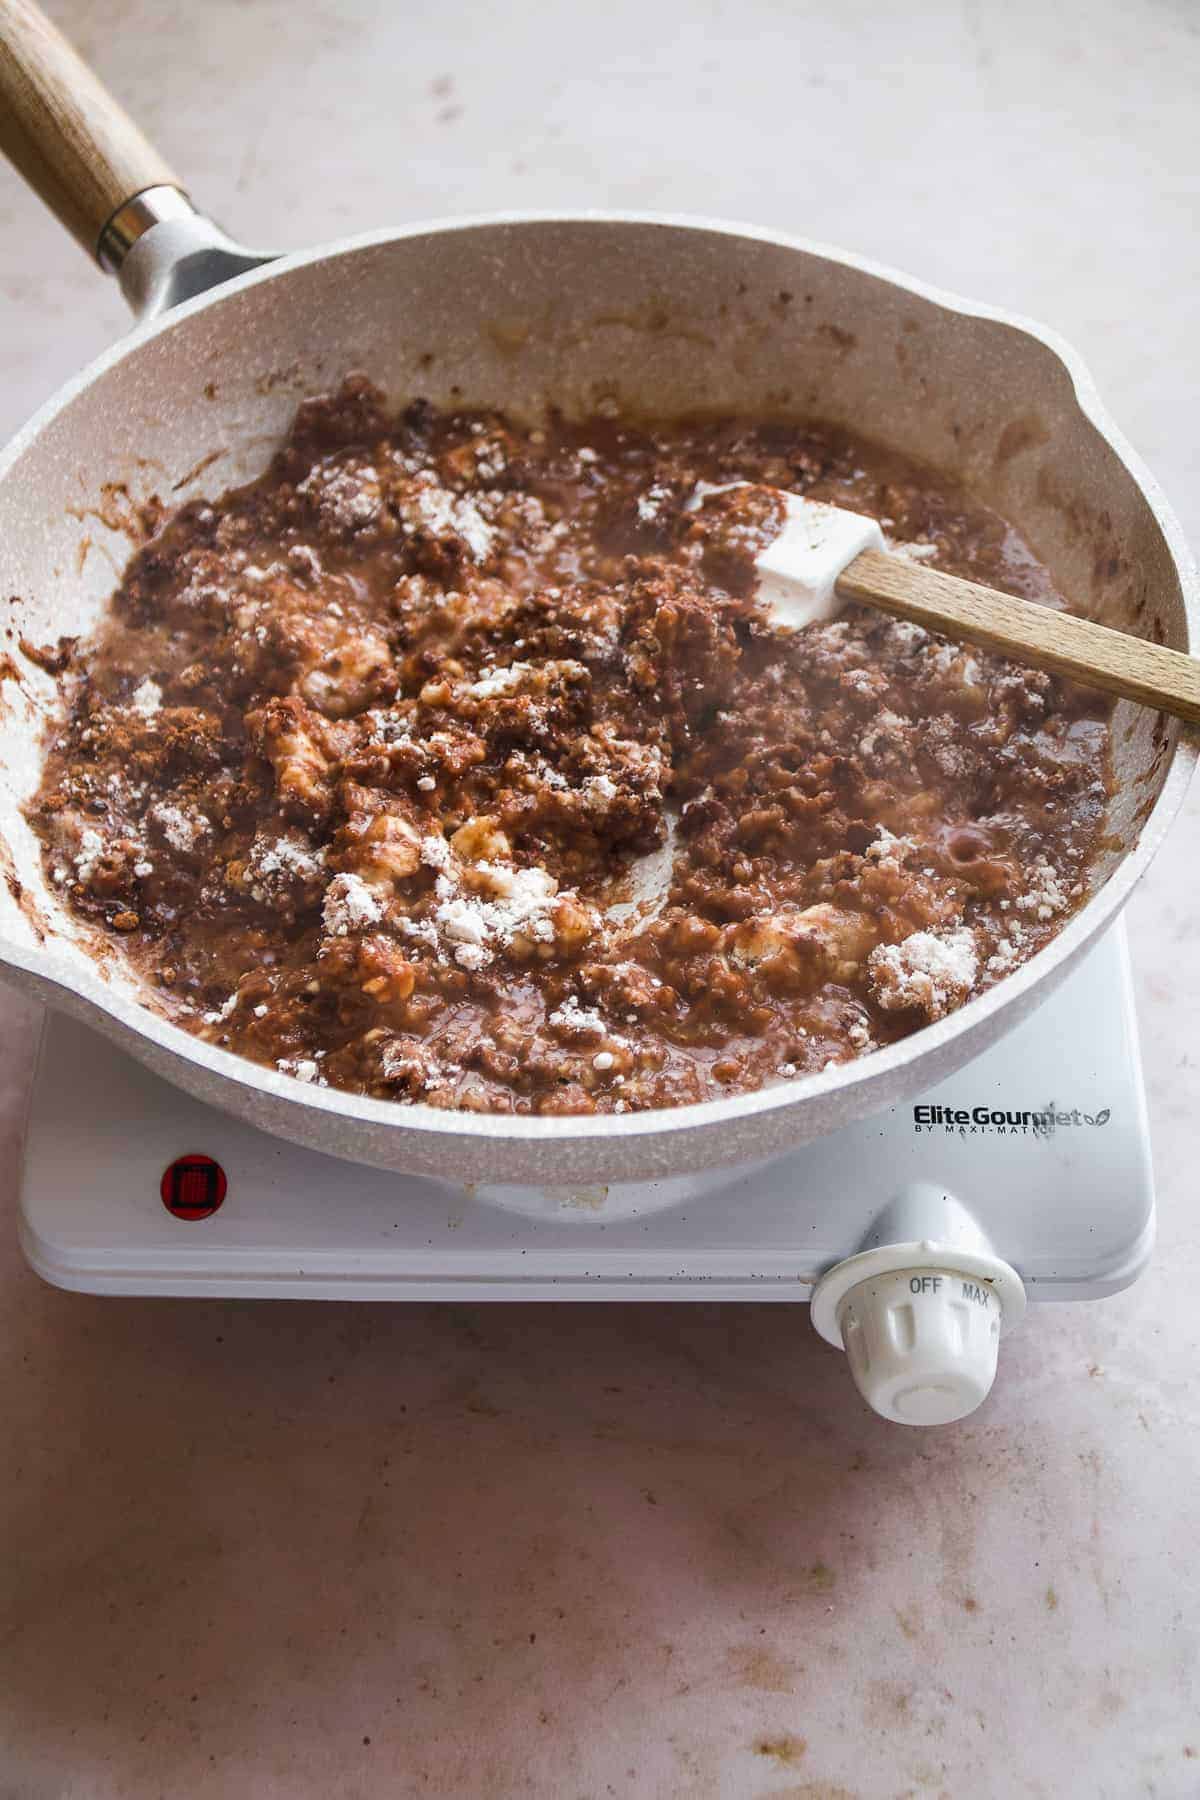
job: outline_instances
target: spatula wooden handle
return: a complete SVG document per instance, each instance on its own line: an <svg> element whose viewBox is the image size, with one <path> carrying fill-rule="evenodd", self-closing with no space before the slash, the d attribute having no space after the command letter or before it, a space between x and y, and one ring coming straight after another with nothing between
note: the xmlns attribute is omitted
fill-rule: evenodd
<svg viewBox="0 0 1200 1800"><path fill-rule="evenodd" d="M175 175L52 23L31 0L0 0L0 149L90 254L96 254L105 225L132 197L154 186L181 187Z"/></svg>
<svg viewBox="0 0 1200 1800"><path fill-rule="evenodd" d="M860 601L927 628L1001 652L1032 665L1158 709L1195 724L1200 722L1200 660L1149 641L870 549L857 556L838 579L835 590L842 599Z"/></svg>

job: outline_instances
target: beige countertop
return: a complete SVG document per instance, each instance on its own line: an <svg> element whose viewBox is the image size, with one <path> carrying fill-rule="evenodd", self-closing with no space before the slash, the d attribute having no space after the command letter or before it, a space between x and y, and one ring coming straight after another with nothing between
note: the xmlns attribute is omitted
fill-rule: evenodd
<svg viewBox="0 0 1200 1800"><path fill-rule="evenodd" d="M21 1109L36 1019L9 997L0 1022L0 1286L5 1454L0 1466L0 1795L6 1800L391 1796L783 1796L843 1800L909 1795L1191 1797L1200 1794L1196 1494L1199 1477L1196 995L1195 802L1129 911L1160 1192L1160 1251L1140 1285L1110 1302L1038 1310L1006 1348L997 1393L962 1427L920 1434L888 1427L861 1408L841 1359L787 1306L457 1307L91 1300L50 1290L24 1269L12 1232ZM1199 538L1196 93L1200 87L1200 18L1188 0L884 4L617 0L597 9L447 0L418 25L415 6L75 0L54 8L219 218L245 238L287 246L416 217L501 207L618 205L738 216L830 241L1054 324L1082 350L1117 416ZM0 169L0 430L8 431L123 326L122 305L9 173Z"/></svg>

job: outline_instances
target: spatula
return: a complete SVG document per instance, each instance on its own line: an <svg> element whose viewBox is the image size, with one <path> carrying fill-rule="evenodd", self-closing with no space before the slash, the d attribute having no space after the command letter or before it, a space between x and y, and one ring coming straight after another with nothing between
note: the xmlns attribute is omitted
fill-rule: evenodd
<svg viewBox="0 0 1200 1800"><path fill-rule="evenodd" d="M916 564L888 551L876 520L829 504L766 487L782 504L784 522L777 535L756 559L760 595L777 625L791 630L836 617L844 604L857 600L957 640L965 640L1152 707L1192 723L1200 723L1200 660L1149 641ZM704 506L709 495L752 483L731 483L721 487L700 483L690 505L693 510Z"/></svg>

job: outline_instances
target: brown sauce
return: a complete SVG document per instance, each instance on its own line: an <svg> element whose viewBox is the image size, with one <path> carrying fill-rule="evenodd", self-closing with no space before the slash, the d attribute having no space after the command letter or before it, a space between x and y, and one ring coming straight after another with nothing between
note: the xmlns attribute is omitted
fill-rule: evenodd
<svg viewBox="0 0 1200 1800"><path fill-rule="evenodd" d="M940 478L823 428L729 420L632 426L607 418L524 431L496 415L442 415L419 403L390 420L367 383L353 379L333 398L307 403L267 476L245 489L171 513L133 562L95 639L76 650L66 679L70 718L51 745L33 817L51 880L77 913L110 929L157 1009L196 1034L307 1081L404 1102L515 1113L644 1111L791 1079L873 1051L948 1013L1038 950L1077 906L1107 805L1108 706L1091 692L859 609L795 636L774 628L756 599L751 558L775 527L770 498L738 489L696 514L685 509L697 482L753 481L806 493L878 516L893 541L942 568L1055 604L1051 581L1013 529ZM670 884L656 907L636 898L654 852Z"/></svg>

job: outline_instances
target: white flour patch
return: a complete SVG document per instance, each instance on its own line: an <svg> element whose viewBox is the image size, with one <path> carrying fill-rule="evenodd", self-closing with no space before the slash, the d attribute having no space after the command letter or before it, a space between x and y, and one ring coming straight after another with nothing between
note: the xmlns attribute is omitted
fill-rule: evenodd
<svg viewBox="0 0 1200 1800"><path fill-rule="evenodd" d="M88 827L81 833L79 850L73 859L79 881L86 886L90 882L106 852L105 842L100 833L93 828Z"/></svg>
<svg viewBox="0 0 1200 1800"><path fill-rule="evenodd" d="M1068 909L1070 898L1067 889L1050 863L1042 856L1034 864L1030 874L1030 885L1026 892L1014 901L1017 910L1031 914L1040 921L1047 921Z"/></svg>
<svg viewBox="0 0 1200 1800"><path fill-rule="evenodd" d="M276 1066L280 1071L306 1083L317 1083L324 1086L317 1063L314 1059L293 1057L278 1059Z"/></svg>
<svg viewBox="0 0 1200 1800"><path fill-rule="evenodd" d="M153 717L161 708L162 700L162 689L152 678L146 677L133 692L129 704L132 709L147 718Z"/></svg>
<svg viewBox="0 0 1200 1800"><path fill-rule="evenodd" d="M515 691L520 687L525 676L532 672L532 665L518 660L504 668L485 669L479 678L467 686L465 692L474 699L484 699Z"/></svg>
<svg viewBox="0 0 1200 1800"><path fill-rule="evenodd" d="M384 911L382 903L362 879L355 874L344 873L335 876L326 891L323 906L323 919L326 932L333 936L346 936L354 931L364 929L380 921Z"/></svg>
<svg viewBox="0 0 1200 1800"><path fill-rule="evenodd" d="M168 844L178 851L187 852L193 849L209 829L208 821L196 815L189 815L180 808L168 802L159 802L149 809L148 818L159 827Z"/></svg>
<svg viewBox="0 0 1200 1800"><path fill-rule="evenodd" d="M475 503L469 497L456 495L441 486L432 473L424 472L416 478L414 485L400 502L400 511L410 525L438 536L454 535L464 544L475 562L484 562L492 550L494 535Z"/></svg>
<svg viewBox="0 0 1200 1800"><path fill-rule="evenodd" d="M921 1010L931 1020L940 1019L963 1002L978 978L978 958L974 932L964 927L939 934L927 931L912 934L900 944L877 946L870 954L867 965L872 993L884 1011Z"/></svg>
<svg viewBox="0 0 1200 1800"><path fill-rule="evenodd" d="M275 899L284 899L294 884L314 881L321 875L325 861L325 853L298 837L273 838L259 834L252 843L247 859L247 870L251 877L251 894L260 904Z"/></svg>
<svg viewBox="0 0 1200 1800"><path fill-rule="evenodd" d="M510 947L519 935L547 945L554 942L553 908L558 894L557 882L542 868L510 869L501 865L483 863L475 866L475 873L485 876L493 890L491 898L461 891L459 871L440 874L437 885L438 903L434 916L441 935L454 946L454 956L460 965L474 970L487 966L496 950ZM459 946L467 947L470 953L465 959L459 952Z"/></svg>
<svg viewBox="0 0 1200 1800"><path fill-rule="evenodd" d="M570 996L548 1016L548 1025L584 1035L603 1035L607 1028L598 1010L591 1008L582 1008L576 996Z"/></svg>

